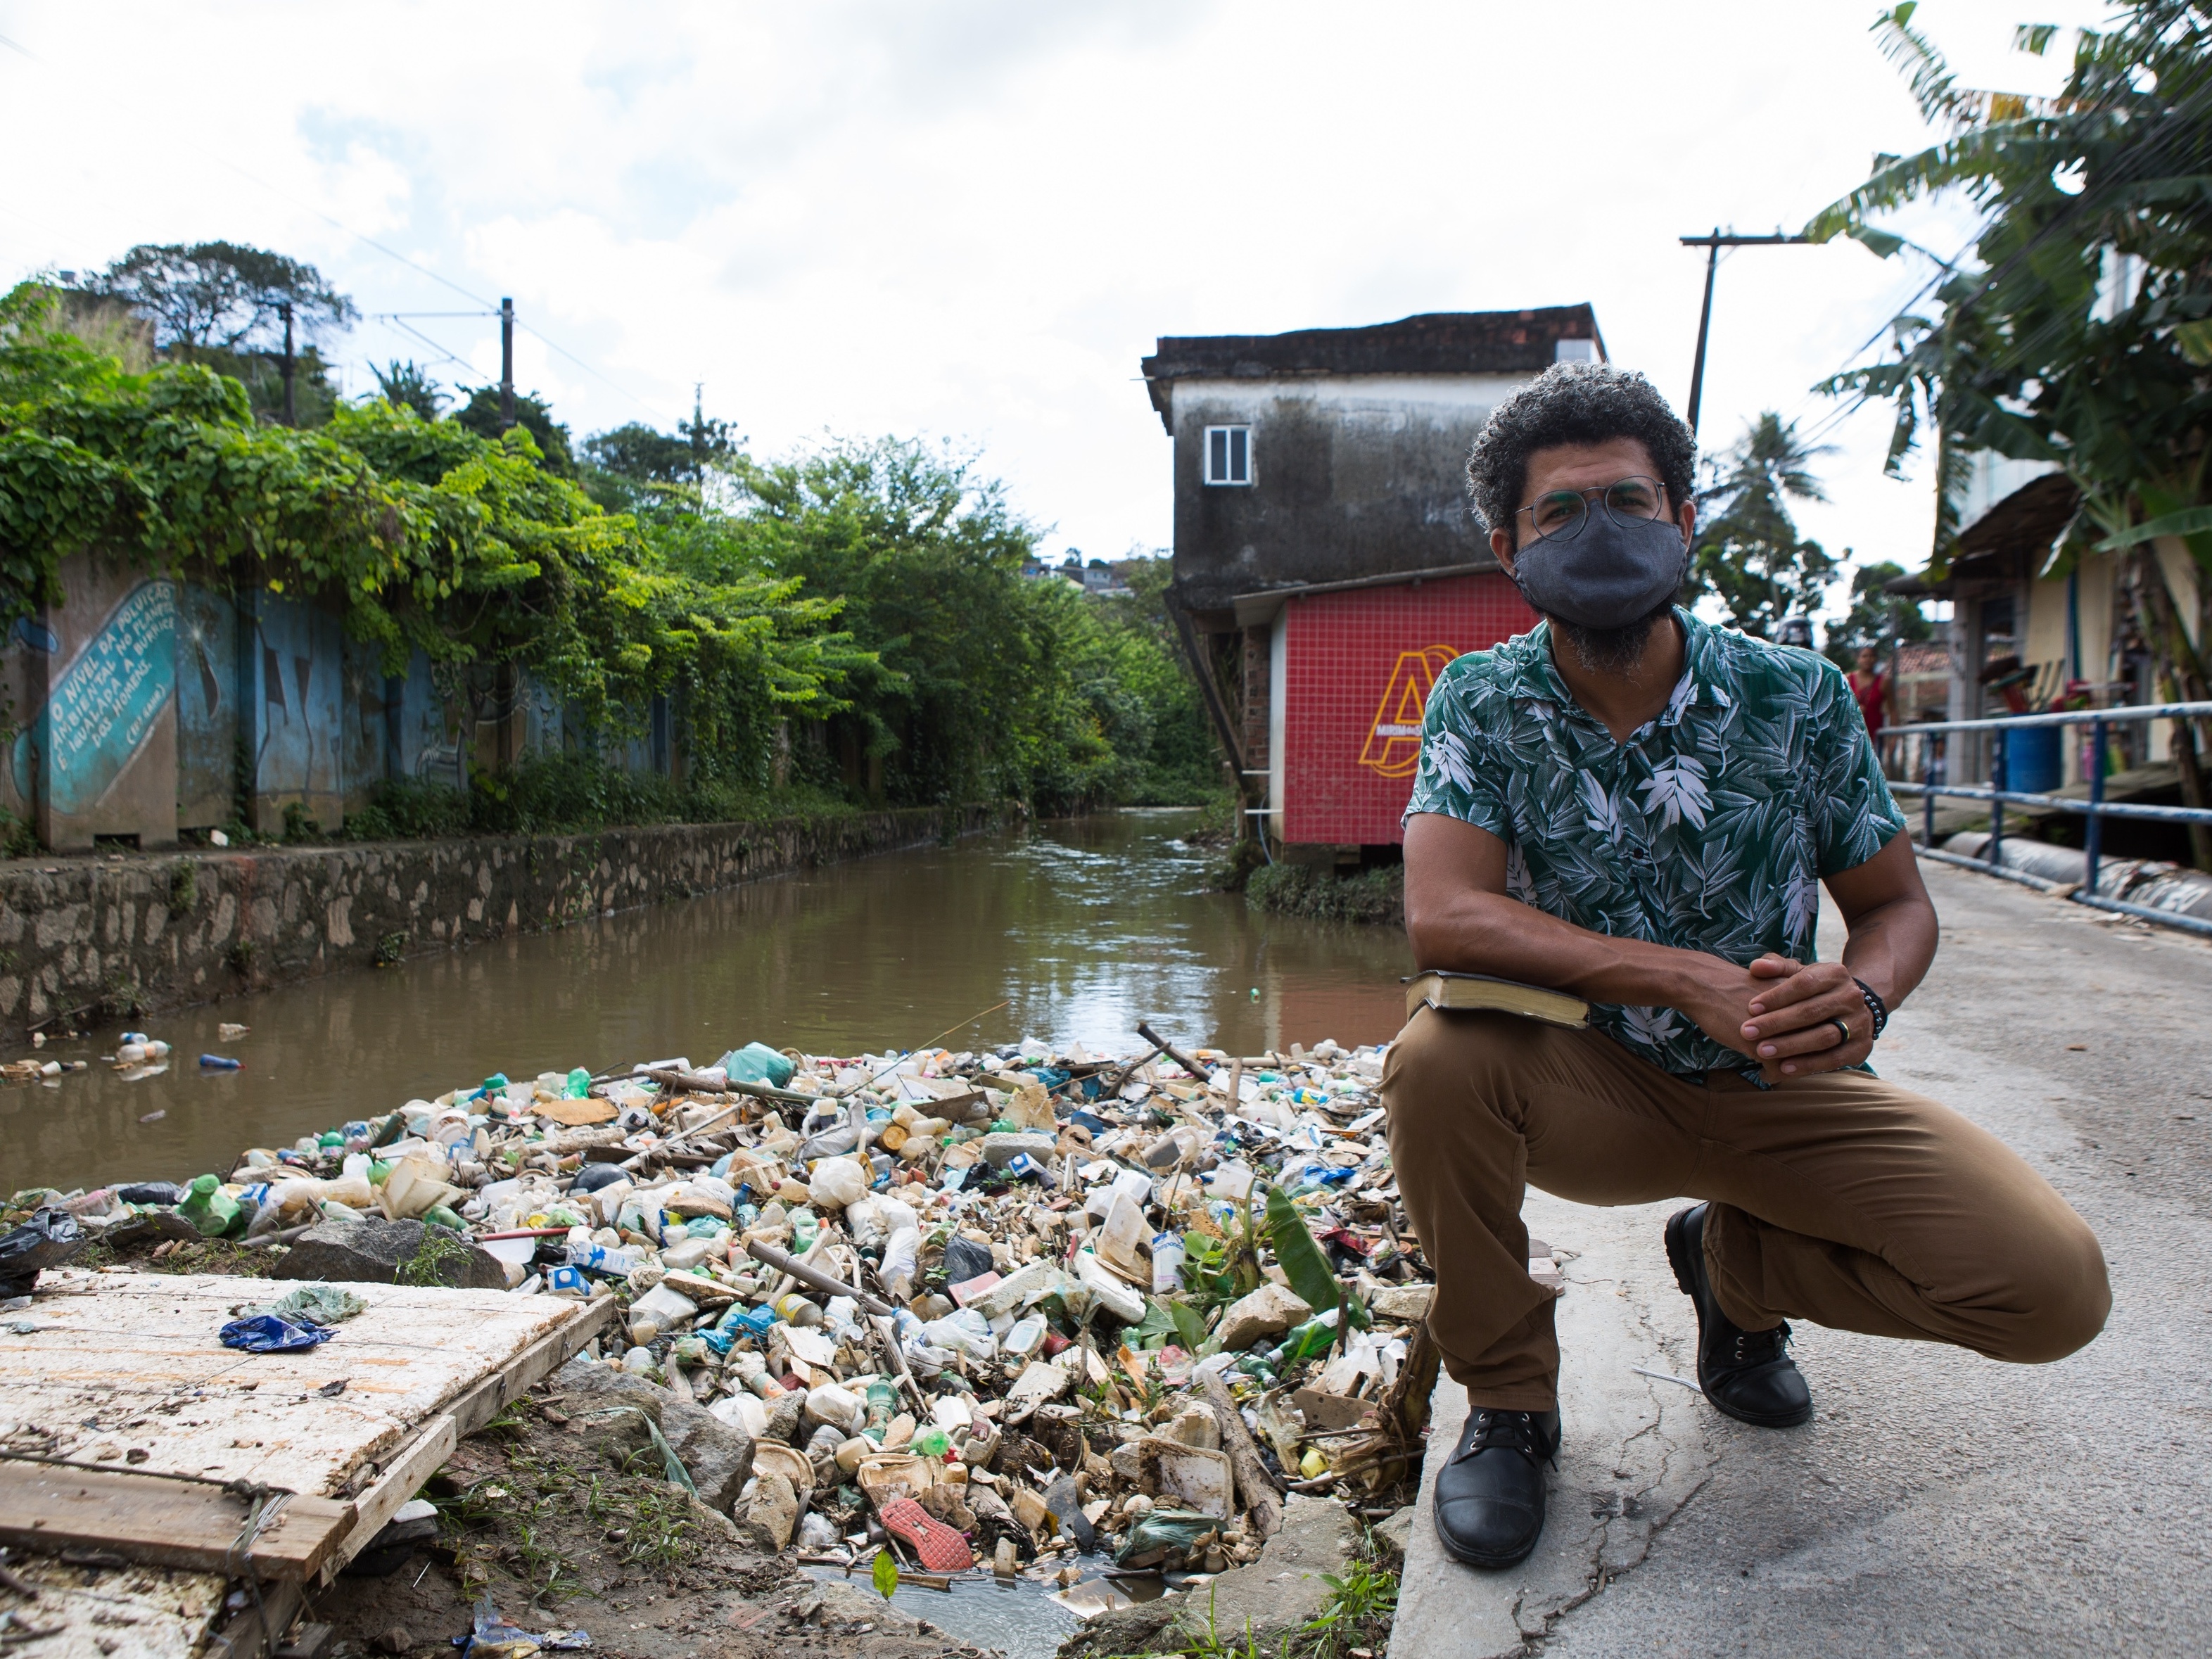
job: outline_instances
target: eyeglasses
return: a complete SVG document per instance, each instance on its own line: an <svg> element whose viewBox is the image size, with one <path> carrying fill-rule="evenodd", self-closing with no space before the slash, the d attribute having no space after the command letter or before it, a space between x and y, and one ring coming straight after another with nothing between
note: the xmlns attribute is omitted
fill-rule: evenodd
<svg viewBox="0 0 2212 1659"><path fill-rule="evenodd" d="M1579 535L1589 520L1591 501L1600 501L1611 520L1621 526L1658 519L1664 510L1666 490L1659 482L1648 477L1630 476L1607 486L1578 490L1564 489L1547 492L1531 505L1518 509L1518 514L1529 515L1535 538L1569 540Z"/></svg>

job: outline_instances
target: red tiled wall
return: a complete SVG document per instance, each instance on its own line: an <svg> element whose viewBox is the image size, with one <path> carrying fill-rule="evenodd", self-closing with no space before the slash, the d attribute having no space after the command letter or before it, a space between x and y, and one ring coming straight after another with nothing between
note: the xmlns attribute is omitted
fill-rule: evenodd
<svg viewBox="0 0 2212 1659"><path fill-rule="evenodd" d="M1504 574L1486 574L1291 599L1285 614L1285 833L1289 842L1381 843L1401 840L1399 819L1411 793L1421 714L1436 673L1455 656L1496 644L1533 626L1536 617Z"/></svg>

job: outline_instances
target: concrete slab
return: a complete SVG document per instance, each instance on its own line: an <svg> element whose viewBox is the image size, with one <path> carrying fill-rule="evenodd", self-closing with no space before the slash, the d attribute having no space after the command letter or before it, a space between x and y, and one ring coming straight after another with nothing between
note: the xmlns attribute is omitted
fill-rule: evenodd
<svg viewBox="0 0 2212 1659"><path fill-rule="evenodd" d="M1433 1399L1430 1448L1407 1549L1389 1659L1497 1659L1520 1653L1563 1614L1644 1560L1653 1537L1705 1484L1714 1456L1701 1419L1709 1412L1694 1390L1639 1375L1638 1368L1686 1376L1693 1367L1694 1316L1674 1283L1659 1241L1669 1204L1597 1211L1532 1193L1523 1211L1530 1230L1560 1252L1568 1287L1560 1301L1562 1451L1547 1490L1547 1524L1536 1553L1519 1568L1495 1573L1463 1566L1444 1555L1433 1525L1434 1474L1456 1442L1468 1414L1464 1391L1443 1376Z"/></svg>

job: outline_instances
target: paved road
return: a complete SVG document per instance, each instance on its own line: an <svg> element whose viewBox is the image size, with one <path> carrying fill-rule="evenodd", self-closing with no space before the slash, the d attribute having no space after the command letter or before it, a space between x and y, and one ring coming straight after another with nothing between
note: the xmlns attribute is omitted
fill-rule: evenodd
<svg viewBox="0 0 2212 1659"><path fill-rule="evenodd" d="M1562 1313L1569 1443L1543 1551L1515 1575L1475 1575L1441 1561L1418 1528L1392 1659L1539 1651L1554 1659L1637 1655L2181 1655L2212 1650L2212 943L2114 921L1972 872L1923 864L1943 924L1943 947L1929 981L1893 1021L1878 1064L1993 1128L2037 1164L2098 1231L2112 1268L2117 1304L2105 1335L2083 1353L2046 1368L2008 1367L1953 1350L1802 1328L1796 1351L1816 1391L1816 1421L1799 1431L1758 1431L1720 1418L1689 1391L1635 1376L1629 1367L1688 1372L1694 1322L1666 1271L1656 1226L1672 1206L1600 1212L1531 1196L1531 1229L1578 1255Z"/></svg>

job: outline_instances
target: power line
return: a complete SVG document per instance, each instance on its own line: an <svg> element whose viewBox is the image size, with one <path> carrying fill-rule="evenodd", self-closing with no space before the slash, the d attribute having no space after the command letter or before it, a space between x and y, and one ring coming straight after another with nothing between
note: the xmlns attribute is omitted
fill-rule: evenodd
<svg viewBox="0 0 2212 1659"><path fill-rule="evenodd" d="M219 164L369 247L484 307L486 313L496 313L496 308L489 301L307 203L302 201L224 157L212 156ZM518 324L549 348L624 396L648 414L657 413L650 404L580 357L526 324ZM459 315L484 313L447 313Z"/></svg>

